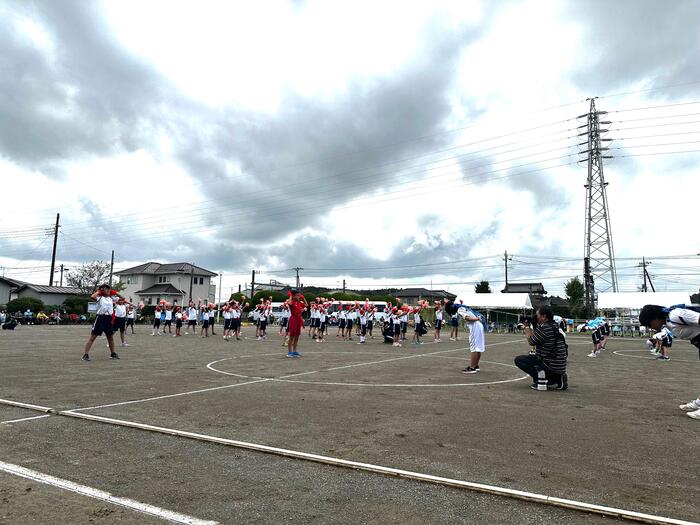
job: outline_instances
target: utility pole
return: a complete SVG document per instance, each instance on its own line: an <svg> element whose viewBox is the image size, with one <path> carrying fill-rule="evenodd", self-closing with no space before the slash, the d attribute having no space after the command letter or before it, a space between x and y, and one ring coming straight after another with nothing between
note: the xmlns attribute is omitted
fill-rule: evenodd
<svg viewBox="0 0 700 525"><path fill-rule="evenodd" d="M343 279L342 290L343 293L347 292L346 291L346 281L347 280Z"/></svg>
<svg viewBox="0 0 700 525"><path fill-rule="evenodd" d="M594 309L596 298L594 282L600 287L600 291L618 292L618 286L612 237L610 216L606 188L608 183L604 180L603 159L613 158L605 153L610 149L604 145L612 140L601 136L609 130L602 127L611 124L611 121L600 121L600 115L606 115L608 111L597 111L595 104L595 97L590 99L589 112L576 118L586 118L586 123L580 126L579 129L586 128L578 136L587 138L577 145L586 147L579 153L586 156L578 162L587 162L588 173L586 187L584 262L584 279L586 286L586 306Z"/></svg>
<svg viewBox="0 0 700 525"><path fill-rule="evenodd" d="M512 256L508 257L507 250L503 252L505 253L503 258L505 266L505 290L503 291L507 291L508 285L508 261L512 261Z"/></svg>
<svg viewBox="0 0 700 525"><path fill-rule="evenodd" d="M646 267L651 264L651 262L647 262L643 256L642 262L637 265L642 268L643 275L643 279L644 279L643 283L642 292L648 292L647 285L647 279L652 289L652 292L655 292L655 289L649 273Z"/></svg>
<svg viewBox="0 0 700 525"><path fill-rule="evenodd" d="M254 270L252 270L251 289L250 300L251 298L251 303L252 305L252 301L255 291L255 275L256 271Z"/></svg>
<svg viewBox="0 0 700 525"><path fill-rule="evenodd" d="M190 276L189 297L189 301L193 301L193 296L192 298L193 290L193 284L194 268L194 264L192 261L190 271Z"/></svg>
<svg viewBox="0 0 700 525"><path fill-rule="evenodd" d="M110 287L112 286L113 276L114 256L114 250L112 250L111 253L110 273L109 276L109 283Z"/></svg>
<svg viewBox="0 0 700 525"><path fill-rule="evenodd" d="M64 267L64 264L61 264L60 267L60 284L61 288L63 285L63 278L64 270L69 270L69 268Z"/></svg>
<svg viewBox="0 0 700 525"><path fill-rule="evenodd" d="M220 309L219 305L221 304L221 295L222 279L223 273L219 273L219 280L218 297L216 315L217 322L218 322L220 313Z"/></svg>
<svg viewBox="0 0 700 525"><path fill-rule="evenodd" d="M55 268L55 264L57 245L58 230L60 225L59 223L60 217L60 213L57 213L55 226L54 229L54 237L52 255L50 274L49 282L49 286L53 286L53 280Z"/></svg>
<svg viewBox="0 0 700 525"><path fill-rule="evenodd" d="M300 288L300 284L299 271L305 269L301 267L293 267L295 268L291 268L296 271L296 288L298 289Z"/></svg>

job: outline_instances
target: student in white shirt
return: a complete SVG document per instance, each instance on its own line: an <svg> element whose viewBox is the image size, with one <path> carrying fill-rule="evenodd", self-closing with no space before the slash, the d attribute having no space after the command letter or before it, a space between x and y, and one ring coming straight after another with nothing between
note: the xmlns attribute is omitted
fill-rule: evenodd
<svg viewBox="0 0 700 525"><path fill-rule="evenodd" d="M135 333L134 328L135 321L136 315L136 309L133 305L129 304L127 306L127 313L126 324L127 328L131 326L132 335Z"/></svg>
<svg viewBox="0 0 700 525"><path fill-rule="evenodd" d="M472 374L480 371L479 362L482 354L485 350L484 332L484 328L479 317L478 317L470 310L469 310L464 318L470 330L469 343L470 341L470 364L461 372L467 374Z"/></svg>
<svg viewBox="0 0 700 525"><path fill-rule="evenodd" d="M120 336L120 346L125 347L129 346L125 338L126 325L127 311L127 303L122 297L114 306L114 314L115 314L113 327L114 331L118 331Z"/></svg>
<svg viewBox="0 0 700 525"><path fill-rule="evenodd" d="M165 309L165 318L163 330L164 334L167 327L169 335L170 334L172 334L172 316L173 312L172 311L172 307L170 304L166 304Z"/></svg>
<svg viewBox="0 0 700 525"><path fill-rule="evenodd" d="M85 346L82 361L91 361L89 353L97 337L104 333L107 339L111 359L119 359L118 355L114 350L114 346L112 316L114 312L114 301L120 299L126 299L115 290L112 290L110 284L101 284L98 289L91 297L97 303L96 318L91 331L91 334Z"/></svg>
<svg viewBox="0 0 700 525"><path fill-rule="evenodd" d="M188 318L188 323L185 335L189 335L190 326L193 334L196 335L196 328L198 315L198 311L193 301L190 301L187 314Z"/></svg>
<svg viewBox="0 0 700 525"><path fill-rule="evenodd" d="M441 329L443 322L443 313L442 306L440 301L435 301L435 312L434 343L440 343L441 341L440 335Z"/></svg>
<svg viewBox="0 0 700 525"><path fill-rule="evenodd" d="M181 335L181 330L183 323L183 315L182 310L180 306L176 306L175 310L176 330L174 336L175 337L180 337Z"/></svg>
<svg viewBox="0 0 700 525"><path fill-rule="evenodd" d="M209 313L209 319L208 319L210 330L211 328L211 335L216 335L215 331L214 330L216 322L216 306L213 307L215 308L210 308Z"/></svg>

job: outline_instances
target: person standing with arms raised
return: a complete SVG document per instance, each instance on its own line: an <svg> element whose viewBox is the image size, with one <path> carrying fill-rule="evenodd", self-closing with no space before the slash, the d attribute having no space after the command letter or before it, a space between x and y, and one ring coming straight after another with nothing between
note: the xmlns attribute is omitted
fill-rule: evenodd
<svg viewBox="0 0 700 525"><path fill-rule="evenodd" d="M113 326L114 304L115 300L124 299L116 290L113 290L109 284L103 284L99 286L97 291L91 295L91 299L97 303L96 318L92 328L91 334L85 346L82 361L90 361L89 353L97 337L104 333L107 339L111 359L119 359L119 355L115 352L113 334Z"/></svg>
<svg viewBox="0 0 700 525"><path fill-rule="evenodd" d="M289 297L288 304L289 302L290 315L288 327L288 334L289 336L287 357L300 357L301 355L297 350L298 343L304 324L302 316L302 312L308 307L308 303L302 294L297 290L292 289L288 293Z"/></svg>

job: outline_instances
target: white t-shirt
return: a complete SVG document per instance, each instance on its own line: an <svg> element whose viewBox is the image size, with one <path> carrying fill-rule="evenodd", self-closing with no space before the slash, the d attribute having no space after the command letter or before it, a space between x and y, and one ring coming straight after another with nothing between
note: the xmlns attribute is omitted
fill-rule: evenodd
<svg viewBox="0 0 700 525"><path fill-rule="evenodd" d="M414 316L414 322L417 327L419 325L421 321L421 317L419 313L415 313Z"/></svg>
<svg viewBox="0 0 700 525"><path fill-rule="evenodd" d="M110 296L99 296L96 301L97 306L96 315L112 315L114 311L114 299Z"/></svg>
<svg viewBox="0 0 700 525"><path fill-rule="evenodd" d="M188 319L193 321L197 319L197 309L194 307L190 307L188 310Z"/></svg>
<svg viewBox="0 0 700 525"><path fill-rule="evenodd" d="M238 319L240 316L240 311L235 309L230 312L231 319Z"/></svg>
<svg viewBox="0 0 700 525"><path fill-rule="evenodd" d="M668 313L668 320L665 325L672 333L674 337L685 340L690 340L700 334L700 313L685 309L677 308Z"/></svg>
<svg viewBox="0 0 700 525"><path fill-rule="evenodd" d="M215 317L215 311L213 310L209 312L209 318L212 319Z"/></svg>
<svg viewBox="0 0 700 525"><path fill-rule="evenodd" d="M135 317L135 311L136 310L132 309L127 312L127 318L130 319L134 319Z"/></svg>
<svg viewBox="0 0 700 525"><path fill-rule="evenodd" d="M124 318L126 315L126 305L115 304L114 307L114 312L116 317L120 318Z"/></svg>
<svg viewBox="0 0 700 525"><path fill-rule="evenodd" d="M223 318L226 320L230 320L231 318L231 312L228 310L224 310L223 313Z"/></svg>
<svg viewBox="0 0 700 525"><path fill-rule="evenodd" d="M172 311L170 310L165 310L165 320L167 321L171 321L172 319Z"/></svg>
<svg viewBox="0 0 700 525"><path fill-rule="evenodd" d="M443 320L443 314L442 310L436 310L435 315L436 320Z"/></svg>

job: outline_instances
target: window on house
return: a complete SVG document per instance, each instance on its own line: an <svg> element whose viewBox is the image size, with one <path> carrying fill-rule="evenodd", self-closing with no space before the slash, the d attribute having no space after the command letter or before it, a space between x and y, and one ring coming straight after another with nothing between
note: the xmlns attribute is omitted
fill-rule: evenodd
<svg viewBox="0 0 700 525"><path fill-rule="evenodd" d="M129 284L131 284L131 278L129 277L126 278L126 282L127 286Z"/></svg>
<svg viewBox="0 0 700 525"><path fill-rule="evenodd" d="M148 297L148 301L147 301L150 306L152 303L152 297Z"/></svg>
<svg viewBox="0 0 700 525"><path fill-rule="evenodd" d="M201 277L199 279L199 284L202 285L204 284L204 279L205 278Z"/></svg>

